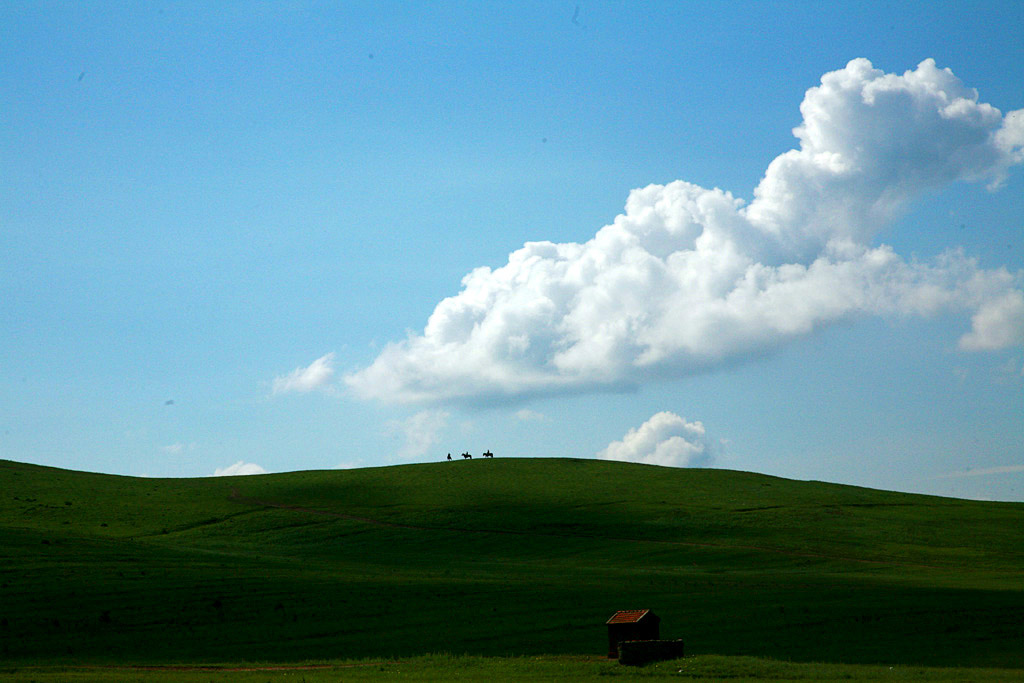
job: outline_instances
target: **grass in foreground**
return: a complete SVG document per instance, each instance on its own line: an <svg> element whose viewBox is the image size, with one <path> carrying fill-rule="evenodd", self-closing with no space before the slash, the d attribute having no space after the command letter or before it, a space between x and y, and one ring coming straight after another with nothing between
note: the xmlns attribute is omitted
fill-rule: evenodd
<svg viewBox="0 0 1024 683"><path fill-rule="evenodd" d="M86 474L0 461L0 667L30 663L110 665L416 657L424 653L449 651L483 656L603 654L606 644L605 619L617 609L650 607L662 617L662 637L685 639L689 653L900 666L1020 667L1024 641L1020 615L1024 613L1024 506L919 496L719 470L683 470L589 460L499 459L324 472L300 472L252 477L161 480Z"/></svg>
<svg viewBox="0 0 1024 683"><path fill-rule="evenodd" d="M760 658L701 655L638 667L623 667L616 662L594 657L550 656L495 658L466 656L432 655L399 660L379 661L360 661L289 665L273 664L222 665L188 668L144 669L129 667L76 667L32 666L15 669L0 668L0 676L9 683L99 683L109 681L155 683L259 683L272 682L323 683L342 681L404 680L415 681L491 681L514 680L588 681L612 679L669 679L692 681L729 681L735 683L747 681L837 681L950 682L1004 683L1024 679L1024 670L1002 669L917 667L783 662Z"/></svg>

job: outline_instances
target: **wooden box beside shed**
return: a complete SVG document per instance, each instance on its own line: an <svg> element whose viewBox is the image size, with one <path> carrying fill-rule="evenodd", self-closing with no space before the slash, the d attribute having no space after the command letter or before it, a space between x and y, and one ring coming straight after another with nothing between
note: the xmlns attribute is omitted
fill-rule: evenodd
<svg viewBox="0 0 1024 683"><path fill-rule="evenodd" d="M607 620L609 645L608 658L618 658L619 643L625 641L635 641L658 640L660 632L660 618L647 608L639 610L622 610L616 612Z"/></svg>

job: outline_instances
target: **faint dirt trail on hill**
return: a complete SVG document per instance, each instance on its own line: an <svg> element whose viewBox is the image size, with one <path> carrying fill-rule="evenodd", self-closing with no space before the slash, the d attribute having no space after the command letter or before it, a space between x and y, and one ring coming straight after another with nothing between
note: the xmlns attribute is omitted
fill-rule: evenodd
<svg viewBox="0 0 1024 683"><path fill-rule="evenodd" d="M287 510L332 518L350 520L383 527L408 529L422 531L450 531L459 533L515 535L520 536L539 536L559 538L586 539L658 544L733 550L751 550L793 557L834 560L876 565L907 566L940 570L941 566L895 560L883 560L859 558L823 553L789 550L765 546L689 541L613 537L584 534L576 534L496 529L456 527L452 526L438 527L398 523L332 511L315 509L291 504L260 500L241 496L237 488L232 488L229 499L240 503Z"/></svg>

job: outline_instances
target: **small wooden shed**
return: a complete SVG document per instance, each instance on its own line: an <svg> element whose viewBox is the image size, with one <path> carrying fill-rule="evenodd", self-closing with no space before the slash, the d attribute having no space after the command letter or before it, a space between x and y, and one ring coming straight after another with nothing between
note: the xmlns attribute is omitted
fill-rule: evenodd
<svg viewBox="0 0 1024 683"><path fill-rule="evenodd" d="M648 609L617 611L607 620L609 645L608 658L618 658L618 644L623 641L638 640L658 640L660 632L660 618Z"/></svg>

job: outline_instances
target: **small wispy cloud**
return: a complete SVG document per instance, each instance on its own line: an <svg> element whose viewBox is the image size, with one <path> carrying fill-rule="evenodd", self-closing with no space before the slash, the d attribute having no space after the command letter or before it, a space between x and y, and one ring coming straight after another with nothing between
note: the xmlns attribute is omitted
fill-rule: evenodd
<svg viewBox="0 0 1024 683"><path fill-rule="evenodd" d="M547 416L539 412L529 409L521 409L516 412L515 415L518 420L526 422L545 422L551 420Z"/></svg>
<svg viewBox="0 0 1024 683"><path fill-rule="evenodd" d="M392 433L400 435L405 440L398 453L401 458L415 458L425 454L438 443L442 430L448 426L449 412L442 410L423 410L404 420L393 420L388 423L388 430Z"/></svg>
<svg viewBox="0 0 1024 683"><path fill-rule="evenodd" d="M336 465L333 469L340 470L355 469L364 466L364 462L361 458L353 461L348 461L342 462Z"/></svg>
<svg viewBox="0 0 1024 683"><path fill-rule="evenodd" d="M938 475L935 477L941 479L986 476L1024 472L1024 464L1013 465L984 468L970 468L954 472Z"/></svg>
<svg viewBox="0 0 1024 683"><path fill-rule="evenodd" d="M187 444L181 443L176 443L164 446L161 449L163 453L170 455L179 455L188 452L193 452L196 448L196 443L191 443Z"/></svg>
<svg viewBox="0 0 1024 683"><path fill-rule="evenodd" d="M1001 383L1017 380L1024 377L1024 365L1016 357L1011 357L1004 363L996 368L997 381Z"/></svg>
<svg viewBox="0 0 1024 683"><path fill-rule="evenodd" d="M247 475L266 474L267 470L255 463L248 463L241 460L227 467L216 469L213 476L230 476Z"/></svg>
<svg viewBox="0 0 1024 683"><path fill-rule="evenodd" d="M328 388L334 376L334 362L335 354L331 352L313 361L309 366L297 368L290 373L286 375L276 377L273 382L272 394L297 393L307 393L315 390Z"/></svg>

